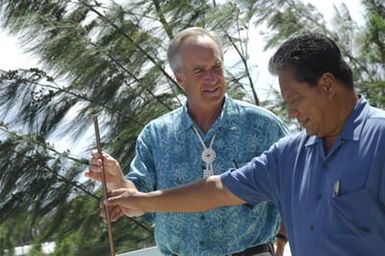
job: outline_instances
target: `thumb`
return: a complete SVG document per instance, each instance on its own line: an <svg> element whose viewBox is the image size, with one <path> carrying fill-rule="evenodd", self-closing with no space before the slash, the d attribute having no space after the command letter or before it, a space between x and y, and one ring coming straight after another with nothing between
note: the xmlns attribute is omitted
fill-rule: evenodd
<svg viewBox="0 0 385 256"><path fill-rule="evenodd" d="M113 190L108 193L108 197L104 200L104 205L109 206L121 206L127 198L127 190L125 189L115 189L117 190Z"/></svg>
<svg viewBox="0 0 385 256"><path fill-rule="evenodd" d="M96 172L91 171L87 171L86 173L85 171L85 176L88 178L93 180L96 181L100 182L101 180L101 174Z"/></svg>

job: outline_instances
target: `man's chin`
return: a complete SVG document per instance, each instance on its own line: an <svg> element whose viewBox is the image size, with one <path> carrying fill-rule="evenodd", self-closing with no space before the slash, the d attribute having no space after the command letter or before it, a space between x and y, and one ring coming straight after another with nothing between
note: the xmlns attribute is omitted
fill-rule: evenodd
<svg viewBox="0 0 385 256"><path fill-rule="evenodd" d="M317 135L315 131L313 131L307 128L304 128L306 133L308 136L312 136Z"/></svg>
<svg viewBox="0 0 385 256"><path fill-rule="evenodd" d="M223 93L221 94L217 93L219 94L208 95L204 95L206 96L204 97L207 102L218 103L222 102L224 98L225 95Z"/></svg>

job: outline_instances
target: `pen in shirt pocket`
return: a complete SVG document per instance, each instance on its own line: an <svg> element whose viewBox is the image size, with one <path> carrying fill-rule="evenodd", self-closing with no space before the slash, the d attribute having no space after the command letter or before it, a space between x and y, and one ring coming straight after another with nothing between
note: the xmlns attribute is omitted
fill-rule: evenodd
<svg viewBox="0 0 385 256"><path fill-rule="evenodd" d="M337 180L334 184L333 190L334 194L334 195L338 197L340 194L341 184L340 180Z"/></svg>

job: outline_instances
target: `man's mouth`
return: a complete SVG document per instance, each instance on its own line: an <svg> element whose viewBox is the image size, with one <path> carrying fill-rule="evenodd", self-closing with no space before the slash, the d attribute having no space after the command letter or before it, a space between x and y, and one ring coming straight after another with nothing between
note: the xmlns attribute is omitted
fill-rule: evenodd
<svg viewBox="0 0 385 256"><path fill-rule="evenodd" d="M203 92L206 93L212 93L216 92L219 88L220 87L213 87L215 88L204 89Z"/></svg>

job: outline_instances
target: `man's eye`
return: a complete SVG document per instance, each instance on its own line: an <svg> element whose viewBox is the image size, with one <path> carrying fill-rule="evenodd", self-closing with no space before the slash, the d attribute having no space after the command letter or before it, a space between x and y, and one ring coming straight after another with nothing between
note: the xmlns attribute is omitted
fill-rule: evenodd
<svg viewBox="0 0 385 256"><path fill-rule="evenodd" d="M291 107L292 106L298 106L301 101L301 99L302 98L298 97L294 99L290 102Z"/></svg>
<svg viewBox="0 0 385 256"><path fill-rule="evenodd" d="M222 65L218 64L219 65L214 66L214 69L218 71L221 71L222 69Z"/></svg>

